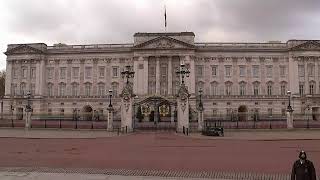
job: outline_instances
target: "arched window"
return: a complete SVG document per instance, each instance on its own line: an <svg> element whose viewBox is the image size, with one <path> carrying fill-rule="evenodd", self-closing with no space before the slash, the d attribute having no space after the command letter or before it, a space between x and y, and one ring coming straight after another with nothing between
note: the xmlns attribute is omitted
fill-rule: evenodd
<svg viewBox="0 0 320 180"><path fill-rule="evenodd" d="M232 82L229 81L225 83L225 88L226 86L225 91L225 95L230 96L228 95L232 95Z"/></svg>
<svg viewBox="0 0 320 180"><path fill-rule="evenodd" d="M315 83L316 85L315 81L310 81L309 84L309 94L311 95L315 94Z"/></svg>
<svg viewBox="0 0 320 180"><path fill-rule="evenodd" d="M217 82L213 82L209 85L211 86L210 95L214 95L212 96L218 95L218 83Z"/></svg>
<svg viewBox="0 0 320 180"><path fill-rule="evenodd" d="M25 83L21 83L20 86L20 93L21 95L25 95L26 91L26 84Z"/></svg>
<svg viewBox="0 0 320 180"><path fill-rule="evenodd" d="M72 87L71 92L72 96L78 96L79 94L79 84L77 83L72 83Z"/></svg>
<svg viewBox="0 0 320 180"><path fill-rule="evenodd" d="M92 84L90 83L85 83L85 96L91 96L92 86Z"/></svg>
<svg viewBox="0 0 320 180"><path fill-rule="evenodd" d="M98 96L104 96L105 94L105 84L103 83L99 83L98 86Z"/></svg>
<svg viewBox="0 0 320 180"><path fill-rule="evenodd" d="M239 93L241 97L242 96L246 95L246 82L243 81L239 83L239 91L240 89Z"/></svg>
<svg viewBox="0 0 320 180"><path fill-rule="evenodd" d="M260 83L257 81L256 80L253 84L253 94L254 96L258 96L260 91Z"/></svg>
<svg viewBox="0 0 320 180"><path fill-rule="evenodd" d="M273 82L269 81L267 84L267 95L270 96L273 94Z"/></svg>
<svg viewBox="0 0 320 180"><path fill-rule="evenodd" d="M282 81L280 85L280 93L283 97L284 96L288 93L286 93L287 91L287 82L283 81Z"/></svg>
<svg viewBox="0 0 320 180"><path fill-rule="evenodd" d="M113 96L116 97L118 97L119 83L115 82L114 82L111 84L112 88Z"/></svg>
<svg viewBox="0 0 320 180"><path fill-rule="evenodd" d="M53 96L53 84L52 83L48 83L47 88L47 95L49 96Z"/></svg>
<svg viewBox="0 0 320 180"><path fill-rule="evenodd" d="M60 83L59 86L59 96L65 96L66 94L66 84L64 83Z"/></svg>

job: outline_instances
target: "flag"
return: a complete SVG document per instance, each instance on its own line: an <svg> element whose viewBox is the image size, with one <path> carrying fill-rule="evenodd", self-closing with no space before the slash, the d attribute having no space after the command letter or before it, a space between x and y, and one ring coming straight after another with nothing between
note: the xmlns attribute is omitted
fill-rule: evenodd
<svg viewBox="0 0 320 180"><path fill-rule="evenodd" d="M165 7L164 17L165 19L165 27L167 27L167 22L166 9L166 5Z"/></svg>

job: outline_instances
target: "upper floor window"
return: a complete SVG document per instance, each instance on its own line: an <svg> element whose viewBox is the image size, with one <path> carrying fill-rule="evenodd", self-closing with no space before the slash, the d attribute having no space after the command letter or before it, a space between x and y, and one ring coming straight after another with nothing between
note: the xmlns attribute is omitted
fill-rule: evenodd
<svg viewBox="0 0 320 180"><path fill-rule="evenodd" d="M246 84L244 83L240 83L240 93L239 91L240 96L242 96L246 94Z"/></svg>
<svg viewBox="0 0 320 180"><path fill-rule="evenodd" d="M17 77L17 68L13 68L12 71L12 75L15 80Z"/></svg>
<svg viewBox="0 0 320 180"><path fill-rule="evenodd" d="M17 84L11 84L11 95L14 95L12 96L16 95L17 89Z"/></svg>
<svg viewBox="0 0 320 180"><path fill-rule="evenodd" d="M280 75L281 77L285 77L286 73L286 67L284 66L280 66Z"/></svg>
<svg viewBox="0 0 320 180"><path fill-rule="evenodd" d="M201 65L197 65L196 68L196 73L197 77L201 78L202 76L203 78L203 67L205 66Z"/></svg>
<svg viewBox="0 0 320 180"><path fill-rule="evenodd" d="M119 76L119 72L118 71L119 67L115 66L113 67L112 68L112 76L114 77L118 77Z"/></svg>
<svg viewBox="0 0 320 180"><path fill-rule="evenodd" d="M268 77L272 77L272 72L273 74L272 70L272 66L271 65L267 65L269 66L266 66L266 76Z"/></svg>
<svg viewBox="0 0 320 180"><path fill-rule="evenodd" d="M79 78L79 67L72 67L72 78L76 78L74 79Z"/></svg>
<svg viewBox="0 0 320 180"><path fill-rule="evenodd" d="M299 92L300 96L303 96L304 94L304 84L300 83L299 86Z"/></svg>
<svg viewBox="0 0 320 180"><path fill-rule="evenodd" d="M92 85L90 83L86 83L85 86L85 96L91 96L91 89Z"/></svg>
<svg viewBox="0 0 320 180"><path fill-rule="evenodd" d="M99 78L104 78L105 76L105 67L99 67Z"/></svg>
<svg viewBox="0 0 320 180"><path fill-rule="evenodd" d="M225 75L226 77L230 77L231 75L231 67L233 66L228 66L230 65L226 66L225 67Z"/></svg>
<svg viewBox="0 0 320 180"><path fill-rule="evenodd" d="M78 90L79 92L79 85L77 83L73 83L72 85L72 89L71 90L72 96L78 96L79 95Z"/></svg>
<svg viewBox="0 0 320 180"><path fill-rule="evenodd" d="M89 79L92 78L92 67L85 67L85 78Z"/></svg>
<svg viewBox="0 0 320 180"><path fill-rule="evenodd" d="M272 108L268 108L268 116L271 117L272 117Z"/></svg>
<svg viewBox="0 0 320 180"><path fill-rule="evenodd" d="M253 68L253 77L259 77L259 65L254 65Z"/></svg>
<svg viewBox="0 0 320 180"><path fill-rule="evenodd" d="M48 69L47 67L47 77L48 79L52 79L53 77L53 69L54 71L53 67L49 67Z"/></svg>
<svg viewBox="0 0 320 180"><path fill-rule="evenodd" d="M304 65L298 65L298 71L299 77L304 77L305 75L305 69Z"/></svg>
<svg viewBox="0 0 320 180"><path fill-rule="evenodd" d="M268 83L267 86L267 95L271 96L273 94L272 91L273 90L272 83Z"/></svg>
<svg viewBox="0 0 320 180"><path fill-rule="evenodd" d="M246 73L246 70L245 66L239 66L239 73L240 77L244 77Z"/></svg>
<svg viewBox="0 0 320 180"><path fill-rule="evenodd" d="M112 85L112 92L114 97L117 97L118 95L119 84L117 82L113 82Z"/></svg>
<svg viewBox="0 0 320 180"><path fill-rule="evenodd" d="M26 93L26 84L25 83L21 83L20 86L20 95L25 95Z"/></svg>
<svg viewBox="0 0 320 180"><path fill-rule="evenodd" d="M23 67L22 70L22 78L27 78L27 68Z"/></svg>
<svg viewBox="0 0 320 180"><path fill-rule="evenodd" d="M226 90L225 88L226 95L231 95L232 93L232 84L230 83L226 83Z"/></svg>
<svg viewBox="0 0 320 180"><path fill-rule="evenodd" d="M61 67L60 70L60 79L65 79L66 77L66 67Z"/></svg>
<svg viewBox="0 0 320 180"><path fill-rule="evenodd" d="M315 87L314 89L315 86L313 82L312 81L309 85L309 94L313 95L315 91Z"/></svg>
<svg viewBox="0 0 320 180"><path fill-rule="evenodd" d="M53 84L49 83L47 87L47 95L49 96L53 96Z"/></svg>
<svg viewBox="0 0 320 180"><path fill-rule="evenodd" d="M315 72L315 65L313 64L308 64L308 76L310 77L314 76Z"/></svg>
<svg viewBox="0 0 320 180"><path fill-rule="evenodd" d="M98 85L98 96L104 96L105 94L105 85L101 83Z"/></svg>
<svg viewBox="0 0 320 180"><path fill-rule="evenodd" d="M61 83L60 85L59 83L59 96L65 96L66 86L66 84L65 83Z"/></svg>
<svg viewBox="0 0 320 180"><path fill-rule="evenodd" d="M255 96L259 95L259 83L254 83L253 86L253 91Z"/></svg>
<svg viewBox="0 0 320 180"><path fill-rule="evenodd" d="M282 96L286 95L286 84L281 84L281 85L280 89L281 93Z"/></svg>
<svg viewBox="0 0 320 180"><path fill-rule="evenodd" d="M212 76L217 76L218 74L218 66L212 66Z"/></svg>
<svg viewBox="0 0 320 180"><path fill-rule="evenodd" d="M216 82L212 82L214 83L211 83L211 95L216 96L214 95L218 95L218 84Z"/></svg>
<svg viewBox="0 0 320 180"><path fill-rule="evenodd" d="M34 66L32 69L31 67L30 75L31 79L35 79L36 75L36 69Z"/></svg>

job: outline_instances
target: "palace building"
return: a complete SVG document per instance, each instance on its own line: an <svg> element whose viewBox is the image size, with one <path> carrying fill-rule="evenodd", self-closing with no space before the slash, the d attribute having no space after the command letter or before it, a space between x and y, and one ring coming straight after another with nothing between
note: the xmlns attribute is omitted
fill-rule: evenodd
<svg viewBox="0 0 320 180"><path fill-rule="evenodd" d="M159 113L173 122L176 95L182 78L175 74L183 63L190 72L189 77L183 78L190 94L190 112L196 112L199 99L199 90L202 89L202 100L204 108L204 117L209 118L215 116L242 113L252 113L265 114L269 116L285 116L288 104L288 99L290 97L294 113L303 114L309 111L314 114L313 118L317 120L320 104L320 40L289 40L285 42L249 43L207 43L193 41L196 35L192 32L173 32L171 33L135 33L133 37L133 43L123 44L102 44L80 45L57 44L50 46L43 43L21 44L9 44L5 53L7 55L5 96L3 100L2 109L3 113L19 115L23 113L27 102L25 96L27 91L31 91L31 101L34 114L70 114L77 112L106 114L109 101L108 90L112 90L112 103L115 109L115 117L120 107L120 94L126 82L121 76L121 72L129 65L135 73L133 78L129 80L133 88L135 107L136 112L141 110L145 116L144 121L153 120L153 115L159 107ZM291 91L292 96L288 97L287 91ZM250 120L253 116L247 116L246 119Z"/></svg>

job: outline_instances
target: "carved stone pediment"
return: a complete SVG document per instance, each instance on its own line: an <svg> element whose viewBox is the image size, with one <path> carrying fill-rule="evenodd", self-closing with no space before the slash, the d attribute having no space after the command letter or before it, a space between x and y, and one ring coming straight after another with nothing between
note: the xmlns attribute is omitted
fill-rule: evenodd
<svg viewBox="0 0 320 180"><path fill-rule="evenodd" d="M314 50L319 51L320 49L320 43L319 43L315 41L308 41L306 42L291 48L290 50L297 51L307 51Z"/></svg>
<svg viewBox="0 0 320 180"><path fill-rule="evenodd" d="M7 51L8 52L5 52L6 55L21 54L43 54L44 52L38 49L32 47L25 44L21 45L20 45Z"/></svg>
<svg viewBox="0 0 320 180"><path fill-rule="evenodd" d="M134 46L134 49L193 49L196 47L193 45L179 40L166 36L163 36L156 38L140 44Z"/></svg>

